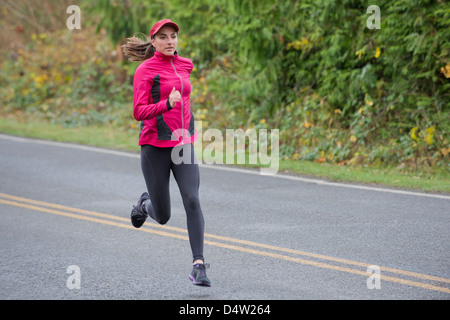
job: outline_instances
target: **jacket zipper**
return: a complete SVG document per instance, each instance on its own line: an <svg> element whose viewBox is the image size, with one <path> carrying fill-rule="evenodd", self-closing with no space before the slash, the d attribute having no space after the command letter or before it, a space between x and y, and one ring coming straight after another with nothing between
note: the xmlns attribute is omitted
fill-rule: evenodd
<svg viewBox="0 0 450 320"><path fill-rule="evenodd" d="M179 77L181 84L181 114L182 128L183 142L184 140L184 111L183 94L183 82L181 76L179 76L175 67L173 63L173 58L171 58L171 64L173 68L176 75L177 76Z"/></svg>

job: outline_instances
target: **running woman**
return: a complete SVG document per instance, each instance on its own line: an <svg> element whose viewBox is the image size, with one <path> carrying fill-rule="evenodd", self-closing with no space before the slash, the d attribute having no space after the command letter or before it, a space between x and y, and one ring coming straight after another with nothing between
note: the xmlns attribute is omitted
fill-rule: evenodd
<svg viewBox="0 0 450 320"><path fill-rule="evenodd" d="M194 285L210 286L210 281L206 275L203 253L204 239L204 219L199 199L199 168L195 157L193 144L198 136L194 126L194 118L190 108L190 74L193 68L192 60L180 56L177 51L179 26L168 18L155 23L150 30L150 38L144 41L134 36L123 46L124 53L128 56L130 61L143 61L135 71L133 86L133 113L136 120L141 122L139 141L141 148L141 167L148 192L143 193L130 213L133 227L140 228L149 216L161 225L167 223L171 216L169 185L170 171L172 172L180 191L187 218L187 227L193 259L193 269L189 277Z"/></svg>

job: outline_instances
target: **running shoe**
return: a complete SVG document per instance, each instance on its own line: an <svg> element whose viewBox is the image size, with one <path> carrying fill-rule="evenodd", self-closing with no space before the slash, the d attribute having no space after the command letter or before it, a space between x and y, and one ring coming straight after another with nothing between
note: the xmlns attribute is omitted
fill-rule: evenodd
<svg viewBox="0 0 450 320"><path fill-rule="evenodd" d="M201 264L195 264L191 273L188 278L193 282L194 285L205 286L210 287L211 285L210 281L206 275L206 268L210 266L209 265Z"/></svg>
<svg viewBox="0 0 450 320"><path fill-rule="evenodd" d="M139 228L143 225L146 220L148 216L148 215L145 209L145 201L150 199L148 192L144 192L141 196L137 203L137 205L133 206L131 213L131 222L134 227Z"/></svg>

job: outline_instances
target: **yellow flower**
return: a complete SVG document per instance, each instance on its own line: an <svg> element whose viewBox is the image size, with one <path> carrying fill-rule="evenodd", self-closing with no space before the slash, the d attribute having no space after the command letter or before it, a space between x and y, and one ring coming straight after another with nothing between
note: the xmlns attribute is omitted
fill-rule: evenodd
<svg viewBox="0 0 450 320"><path fill-rule="evenodd" d="M357 138L353 135L350 137L350 141L353 143L357 141Z"/></svg>
<svg viewBox="0 0 450 320"><path fill-rule="evenodd" d="M261 119L260 122L261 124L265 124L266 122L266 120L265 119Z"/></svg>
<svg viewBox="0 0 450 320"><path fill-rule="evenodd" d="M34 79L35 85L37 88L41 88L44 82L48 80L48 77L45 73L44 75L35 77Z"/></svg>
<svg viewBox="0 0 450 320"><path fill-rule="evenodd" d="M450 64L447 64L444 69L444 67L441 67L440 72L441 70L442 75L443 73L446 78L450 78Z"/></svg>
<svg viewBox="0 0 450 320"><path fill-rule="evenodd" d="M435 126L433 126L426 129L426 131L427 133L432 134L435 132Z"/></svg>
<svg viewBox="0 0 450 320"><path fill-rule="evenodd" d="M410 137L415 141L418 141L417 134L416 135L418 128L419 127L415 127L411 129L409 135L410 133Z"/></svg>
<svg viewBox="0 0 450 320"><path fill-rule="evenodd" d="M378 59L381 53L381 51L379 47L376 47L375 58Z"/></svg>
<svg viewBox="0 0 450 320"><path fill-rule="evenodd" d="M450 148L441 148L440 150L444 157L446 157L450 152Z"/></svg>
<svg viewBox="0 0 450 320"><path fill-rule="evenodd" d="M434 139L435 126L433 126L426 129L426 133L424 137L424 140L429 144L427 145L432 145L434 140L433 137Z"/></svg>
<svg viewBox="0 0 450 320"><path fill-rule="evenodd" d="M290 49L292 48L296 50L301 50L303 46L304 47L306 47L309 43L309 39L308 41L307 37L302 37L301 40L298 40L288 43L287 48Z"/></svg>
<svg viewBox="0 0 450 320"><path fill-rule="evenodd" d="M302 125L303 125L304 128L309 128L313 125L310 123L305 119L305 120Z"/></svg>
<svg viewBox="0 0 450 320"><path fill-rule="evenodd" d="M301 46L301 42L297 40L298 41L294 41L288 44L288 49L293 48L296 50L300 50Z"/></svg>

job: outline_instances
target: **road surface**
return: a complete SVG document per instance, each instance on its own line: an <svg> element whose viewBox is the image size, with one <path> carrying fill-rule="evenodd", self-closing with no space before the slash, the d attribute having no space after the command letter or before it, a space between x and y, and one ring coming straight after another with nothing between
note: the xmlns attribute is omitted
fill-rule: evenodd
<svg viewBox="0 0 450 320"><path fill-rule="evenodd" d="M336 183L286 175L264 176L257 171L218 166L201 165L200 197L206 223L205 257L211 266L207 271L213 287L208 288L193 286L188 278L191 268L191 255L186 230L185 214L175 180L171 181L172 218L167 225L161 226L149 221L140 229L133 228L129 220L130 209L145 189L138 154L0 135L0 299L125 299L178 300L275 300L342 299L427 299L446 300L450 298L450 196L368 186Z"/></svg>

